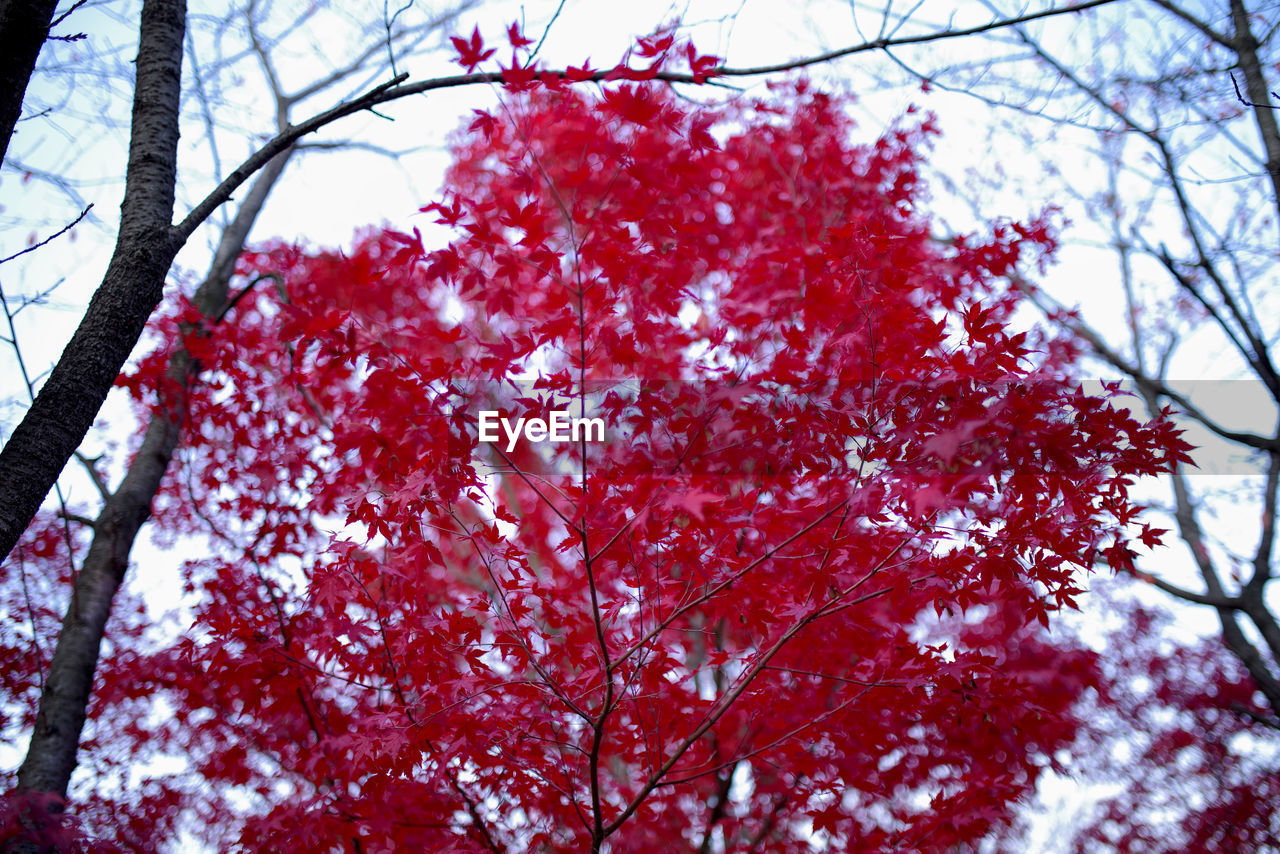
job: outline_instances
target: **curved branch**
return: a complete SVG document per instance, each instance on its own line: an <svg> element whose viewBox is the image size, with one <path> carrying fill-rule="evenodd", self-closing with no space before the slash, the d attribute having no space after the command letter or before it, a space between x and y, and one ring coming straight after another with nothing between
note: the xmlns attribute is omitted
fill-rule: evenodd
<svg viewBox="0 0 1280 854"><path fill-rule="evenodd" d="M1234 42L1228 37L1216 31L1206 22L1186 11L1169 0L1150 0L1156 5L1179 18L1196 29L1204 36L1220 46L1230 49L1236 48Z"/></svg>
<svg viewBox="0 0 1280 854"><path fill-rule="evenodd" d="M1148 572L1134 570L1132 573L1135 578L1151 584L1160 590L1176 598L1189 602L1221 609L1240 610L1244 607L1240 599L1236 597L1229 597L1195 593L1168 582Z"/></svg>
<svg viewBox="0 0 1280 854"><path fill-rule="evenodd" d="M1088 0L1071 6L1046 10L994 21L984 25L961 29L950 29L918 35L892 38L880 38L852 46L805 58L777 64L736 69L720 68L713 72L713 76L757 76L788 71L833 61L860 53L908 45L924 44L942 40L981 34L1030 22L1074 12L1079 12L1116 2L1118 0Z"/></svg>

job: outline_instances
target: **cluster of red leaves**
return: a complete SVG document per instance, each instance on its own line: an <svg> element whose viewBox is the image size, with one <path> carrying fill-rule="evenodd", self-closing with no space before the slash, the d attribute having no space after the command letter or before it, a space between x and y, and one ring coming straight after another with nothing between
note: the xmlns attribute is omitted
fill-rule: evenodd
<svg viewBox="0 0 1280 854"><path fill-rule="evenodd" d="M1100 550L1122 561L1133 479L1163 469L1185 449L1165 423L1148 424L1071 386L1009 322L1018 301L999 284L1018 262L1053 248L1047 224L1007 225L944 248L930 238L915 169L929 122L853 146L843 103L801 85L719 110L697 109L645 84L617 83L596 99L552 85L514 99L460 142L444 198L422 210L452 230L450 244L430 251L419 234L371 233L346 254L278 247L245 256L240 273L258 286L213 330L169 315L159 333L184 337L207 371L191 395L182 467L156 502L157 525L211 544L186 570L199 602L196 626L171 649L110 660L99 699L105 708L162 696L174 714L158 723L131 722L120 738L186 757L207 792L184 800L209 832L244 850L806 850L818 839L840 850L942 850L972 842L1005 819L1076 726L1071 704L1097 678L1090 654L1054 650L1038 634ZM478 411L530 416L571 409L606 421L605 443L479 445ZM141 396L160 385L165 360L158 351L121 381ZM484 61L483 44L466 43L465 60Z"/></svg>
<svg viewBox="0 0 1280 854"><path fill-rule="evenodd" d="M8 766L0 777L0 842L21 833L57 852L92 851L98 853L149 850L155 839L169 836L187 801L182 793L200 785L186 777L166 779L159 775L139 783L136 772L141 758L172 749L179 743L173 737L157 739L136 724L155 711L153 690L127 695L112 690L94 694L89 709L90 724L81 743L80 779L93 783L77 791L73 810L58 796L42 792L14 793L16 769ZM70 596L73 569L83 559L89 543L86 528L53 512L42 511L21 537L0 578L0 662L0 730L5 744L20 745L34 724L36 707ZM118 596L107 635L105 656L126 682L138 666L146 667L138 650L153 648L154 628L141 598L123 590ZM73 515L82 508L70 505Z"/></svg>
<svg viewBox="0 0 1280 854"><path fill-rule="evenodd" d="M674 73L685 82L701 84L716 76L720 66L720 58L712 55L700 54L691 42L678 41L673 28L668 28L649 36L640 38L626 60L607 71L592 69L588 63L578 66L570 66L563 71L553 71L543 68L533 57L538 45L524 34L516 22L507 27L506 37L511 49L509 65L499 64L500 78L507 91L514 93L526 92L536 87L556 91L565 85L593 80L618 81L650 81L659 77L660 73ZM469 37L453 36L450 40L457 54L455 62L470 75L497 55L498 48L487 47L477 25ZM645 61L640 65L630 64L633 56ZM484 122L488 123L487 115L477 110Z"/></svg>
<svg viewBox="0 0 1280 854"><path fill-rule="evenodd" d="M1074 770L1085 784L1120 789L1100 802L1090 824L1079 831L1076 851L1103 850L1127 852L1229 851L1246 852L1273 850L1280 846L1280 820L1273 807L1280 799L1280 740L1273 729L1257 723L1268 715L1252 680L1218 637L1191 644L1170 638L1171 618L1125 598L1110 602L1113 617L1123 626L1111 635L1099 663L1105 676L1094 708L1085 711L1087 721L1072 752L1079 757Z"/></svg>

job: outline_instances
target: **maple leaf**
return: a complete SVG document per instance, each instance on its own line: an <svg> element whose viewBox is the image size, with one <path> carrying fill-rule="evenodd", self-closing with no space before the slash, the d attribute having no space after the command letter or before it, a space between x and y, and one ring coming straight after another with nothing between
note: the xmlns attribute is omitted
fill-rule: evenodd
<svg viewBox="0 0 1280 854"><path fill-rule="evenodd" d="M586 61L580 66L567 66L565 74L567 80L574 83L587 81L592 79L598 72L590 67L590 62Z"/></svg>
<svg viewBox="0 0 1280 854"><path fill-rule="evenodd" d="M349 593L346 581L333 572L323 574L313 581L311 592L313 602L321 609L335 611L341 611L346 603Z"/></svg>
<svg viewBox="0 0 1280 854"><path fill-rule="evenodd" d="M685 56L695 83L705 83L719 66L721 58L716 56L708 55L699 55L691 42L685 45Z"/></svg>
<svg viewBox="0 0 1280 854"><path fill-rule="evenodd" d="M531 89L538 78L537 64L532 62L522 67L513 52L510 67L500 67L504 87L511 92L523 92Z"/></svg>
<svg viewBox="0 0 1280 854"><path fill-rule="evenodd" d="M698 117L691 125L689 132L689 141L695 151L714 151L719 149L719 144L709 132L712 121L711 117Z"/></svg>
<svg viewBox="0 0 1280 854"><path fill-rule="evenodd" d="M514 22L508 26L507 31L508 41L513 49L519 49L534 44L534 41L524 36L518 22Z"/></svg>
<svg viewBox="0 0 1280 854"><path fill-rule="evenodd" d="M674 494L666 500L666 506L686 511L695 520L702 521L705 517L705 507L720 500L720 496L713 493L698 489L691 489Z"/></svg>
<svg viewBox="0 0 1280 854"><path fill-rule="evenodd" d="M495 118L488 112L483 110L476 109L472 111L476 117L467 128L472 132L479 131L484 137L487 140L491 138L497 123Z"/></svg>
<svg viewBox="0 0 1280 854"><path fill-rule="evenodd" d="M603 102L606 108L614 111L623 120L647 126L656 119L662 110L662 106L653 96L652 92L649 88L623 85L606 92Z"/></svg>
<svg viewBox="0 0 1280 854"><path fill-rule="evenodd" d="M947 492L937 483L929 483L914 490L911 496L911 505L913 514L917 516L924 516L945 506L948 501Z"/></svg>
<svg viewBox="0 0 1280 854"><path fill-rule="evenodd" d="M455 35L449 39L457 51L459 55L455 62L464 68L468 73L472 73L480 64L494 55L495 49L485 49L483 41L476 25L469 40Z"/></svg>
<svg viewBox="0 0 1280 854"><path fill-rule="evenodd" d="M642 57L650 58L660 56L670 50L674 43L674 35L670 33L663 33L637 39L637 52Z"/></svg>
<svg viewBox="0 0 1280 854"><path fill-rule="evenodd" d="M1148 524L1144 523L1138 538L1143 544L1149 548L1154 548L1161 544L1163 535L1169 532L1167 529L1155 528Z"/></svg>

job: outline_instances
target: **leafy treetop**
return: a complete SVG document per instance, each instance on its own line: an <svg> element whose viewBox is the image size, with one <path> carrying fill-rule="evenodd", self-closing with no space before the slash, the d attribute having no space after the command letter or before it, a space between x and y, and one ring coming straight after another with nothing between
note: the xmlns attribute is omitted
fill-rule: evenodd
<svg viewBox="0 0 1280 854"><path fill-rule="evenodd" d="M347 253L267 246L240 259L246 292L214 327L192 310L169 312L154 327L165 344L120 379L145 407L166 393L164 347L181 340L206 371L189 396L185 459L153 510L165 532L209 538L211 549L184 569L199 602L195 626L170 648L114 656L97 700L101 750L178 751L192 761L194 777L157 778L138 796L101 795L117 839L163 833L184 806L238 850L801 851L820 838L837 849L946 849L971 843L1004 820L1077 727L1072 704L1099 677L1091 654L1049 646L1041 627L1079 592L1076 575L1104 553L1115 566L1128 561L1133 480L1166 468L1186 450L1166 421L1141 424L1125 409L1079 391L1046 342L1011 326L1018 299L1002 278L1054 248L1049 222L1003 223L944 247L931 238L916 169L933 122L905 122L868 145L854 145L844 102L798 82L720 107L697 107L643 81L616 80L594 96L534 73L511 82L500 112L479 114L458 143L442 198L422 208L452 239L433 249L417 230L369 232ZM605 442L480 444L476 421L484 409L515 419L561 410L604 420ZM455 41L466 66L490 58L478 34ZM176 711L160 724L135 712L159 696Z"/></svg>

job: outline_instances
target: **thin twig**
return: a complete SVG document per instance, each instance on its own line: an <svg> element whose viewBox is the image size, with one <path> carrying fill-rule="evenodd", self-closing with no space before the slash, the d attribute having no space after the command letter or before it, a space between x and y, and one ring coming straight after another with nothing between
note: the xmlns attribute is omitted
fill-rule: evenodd
<svg viewBox="0 0 1280 854"><path fill-rule="evenodd" d="M1276 109L1276 106L1272 104L1262 104L1247 100L1243 95L1234 74L1230 75L1237 98L1241 104L1251 107L1266 109ZM1270 94L1280 100L1280 93L1273 91Z"/></svg>
<svg viewBox="0 0 1280 854"><path fill-rule="evenodd" d="M566 0L560 0L559 4L550 19L541 37L529 55L529 60L532 61L537 55L541 49L551 30L564 8Z"/></svg>
<svg viewBox="0 0 1280 854"><path fill-rule="evenodd" d="M26 254L34 251L48 244L70 230L82 221L89 213L93 207L93 203L89 203L74 220L54 234L43 240L7 257L0 259L0 264L6 263Z"/></svg>

